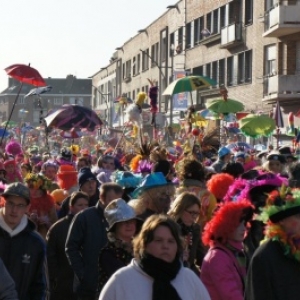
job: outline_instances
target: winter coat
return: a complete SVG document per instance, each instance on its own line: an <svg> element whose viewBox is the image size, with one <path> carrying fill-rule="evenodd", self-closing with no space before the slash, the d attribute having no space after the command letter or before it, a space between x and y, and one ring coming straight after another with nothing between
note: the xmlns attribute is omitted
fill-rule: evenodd
<svg viewBox="0 0 300 300"><path fill-rule="evenodd" d="M65 252L65 245L67 237L69 227L74 216L69 214L64 218L56 222L49 230L46 237L47 243L47 253L48 265L50 284L50 300L57 300L74 299L75 295L73 292L74 274L73 270L70 265Z"/></svg>
<svg viewBox="0 0 300 300"><path fill-rule="evenodd" d="M1 227L0 228L0 255L8 271L15 282L19 300L39 300L48 299L48 276L46 268L46 245L43 239L35 230L35 225L29 219L27 226L20 232L16 235L10 236L8 232Z"/></svg>
<svg viewBox="0 0 300 300"><path fill-rule="evenodd" d="M152 300L152 296L153 278L142 271L135 259L133 259L129 266L122 268L112 275L112 276L104 287L100 295L99 300L131 300L135 299ZM209 294L200 279L188 268L182 266L175 279L170 282L174 286L182 300L210 300Z"/></svg>
<svg viewBox="0 0 300 300"><path fill-rule="evenodd" d="M212 300L243 300L244 288L244 278L246 274L246 270L240 266L237 259L232 251L223 245L219 243L215 243L208 251L203 261L201 271L201 278L204 284L208 290Z"/></svg>
<svg viewBox="0 0 300 300"><path fill-rule="evenodd" d="M98 262L100 250L104 247L108 240L106 229L108 225L103 213L103 209L99 201L95 207L91 207L75 215L69 229L66 245L66 253L69 261L76 276L80 283L75 288L78 295L84 297L91 297L96 296L97 292L99 273L98 266Z"/></svg>
<svg viewBox="0 0 300 300"><path fill-rule="evenodd" d="M99 257L99 286L98 290L100 294L100 292L108 280L112 275L114 273L119 269L128 265L131 261L133 257L132 254L132 249L131 245L126 244L118 239L114 241L109 241L105 247L101 249Z"/></svg>
<svg viewBox="0 0 300 300"><path fill-rule="evenodd" d="M13 280L9 274L2 260L0 258L0 299L3 300L18 300L18 296L17 293L15 289L15 284Z"/></svg>
<svg viewBox="0 0 300 300"><path fill-rule="evenodd" d="M255 252L250 263L246 281L245 300L264 300L268 299L285 300L298 300L300 296L300 262L284 254L283 246L277 241L268 240L261 245Z"/></svg>

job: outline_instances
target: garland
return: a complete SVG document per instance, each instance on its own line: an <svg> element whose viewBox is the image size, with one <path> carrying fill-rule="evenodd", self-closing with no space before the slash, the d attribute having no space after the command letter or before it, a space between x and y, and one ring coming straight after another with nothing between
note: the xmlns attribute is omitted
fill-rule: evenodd
<svg viewBox="0 0 300 300"><path fill-rule="evenodd" d="M265 238L274 241L278 241L282 246L284 251L284 255L291 257L300 262L300 245L295 245L295 240L300 238L298 237L300 236L290 236L282 229L280 225L274 224L270 222L267 226L266 229L265 234Z"/></svg>

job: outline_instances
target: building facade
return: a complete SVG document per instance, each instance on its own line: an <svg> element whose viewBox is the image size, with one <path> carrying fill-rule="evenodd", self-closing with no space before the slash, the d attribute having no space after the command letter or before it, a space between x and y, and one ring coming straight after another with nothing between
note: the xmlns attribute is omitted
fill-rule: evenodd
<svg viewBox="0 0 300 300"><path fill-rule="evenodd" d="M0 93L0 123L7 120L12 112L11 120L21 124L21 123L26 122L34 126L38 126L41 122L41 118L46 116L48 112L57 110L64 104L76 104L88 107L91 107L91 91L92 79L79 79L72 75L69 75L65 78L59 79L49 78L45 79L47 86L51 86L53 88L48 92L43 94L24 97L35 87L24 83L14 109L13 108L13 104L17 96L20 84L16 79L9 78L8 83L8 87Z"/></svg>
<svg viewBox="0 0 300 300"><path fill-rule="evenodd" d="M92 78L94 88L92 105L95 109L104 108L105 99L111 104L113 99L123 94L133 99L141 91L148 92L149 84L148 79L157 80L160 93L159 97L160 111L170 113L170 96L162 96L163 91L174 78L174 74L181 73L208 76L216 81L217 85L201 91L195 92L188 96L189 105L192 99L199 109L203 108L206 101L210 99L220 98L219 89L222 85L226 87L230 98L243 102L247 111L270 111L278 100L285 114L300 110L300 34L300 1L292 0L182 0L173 5L169 5L164 13L145 28L137 29L137 34L117 47L108 65L95 74ZM173 111L172 118L177 116L180 112ZM101 93L109 95L106 99Z"/></svg>

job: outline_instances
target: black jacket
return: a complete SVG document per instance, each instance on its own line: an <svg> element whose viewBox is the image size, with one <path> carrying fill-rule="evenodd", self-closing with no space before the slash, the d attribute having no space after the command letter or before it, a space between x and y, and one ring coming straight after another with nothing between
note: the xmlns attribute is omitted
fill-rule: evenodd
<svg viewBox="0 0 300 300"><path fill-rule="evenodd" d="M63 200L60 210L58 212L58 218L60 219L68 215L69 211L69 204L71 196L69 196ZM96 193L92 196L90 197L89 202L89 207L95 206L99 200L100 196L100 193L98 188L97 187Z"/></svg>
<svg viewBox="0 0 300 300"><path fill-rule="evenodd" d="M247 276L245 298L247 300L298 300L300 296L300 263L293 258L284 255L284 250L282 246L279 242L269 240L261 245L255 252L250 263Z"/></svg>
<svg viewBox="0 0 300 300"><path fill-rule="evenodd" d="M91 207L77 214L74 218L70 226L66 244L66 253L75 274L79 280L79 284L76 290L79 296L93 297L97 295L98 275L98 259L100 251L108 241L106 229L108 227L103 213L103 209L99 203L94 207Z"/></svg>
<svg viewBox="0 0 300 300"><path fill-rule="evenodd" d="M67 237L69 227L74 216L70 214L64 218L58 221L52 225L47 234L46 241L47 239L47 253L48 265L50 284L50 299L57 300L74 299L75 297L73 290L74 274L73 270L70 265L65 252L65 245Z"/></svg>
<svg viewBox="0 0 300 300"><path fill-rule="evenodd" d="M20 300L39 300L48 299L48 279L46 265L46 245L43 239L35 230L35 225L28 219L28 223L24 230L12 237L0 226L0 255L8 271L15 282L18 295Z"/></svg>

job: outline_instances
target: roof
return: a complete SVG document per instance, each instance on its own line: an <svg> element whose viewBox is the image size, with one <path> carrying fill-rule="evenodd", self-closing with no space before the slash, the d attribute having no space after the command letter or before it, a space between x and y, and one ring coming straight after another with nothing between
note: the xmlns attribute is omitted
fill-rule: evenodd
<svg viewBox="0 0 300 300"><path fill-rule="evenodd" d="M59 94L63 95L70 94L75 95L90 96L92 92L92 79L79 79L72 75L69 75L65 78L44 78L46 85L52 86L51 91L47 92L47 95L59 95ZM0 93L0 95L6 95L8 94L13 95L18 93L19 85L20 87L20 82L11 78L9 80L9 87ZM27 94L30 90L36 87L31 85L25 84L24 83L20 94Z"/></svg>

